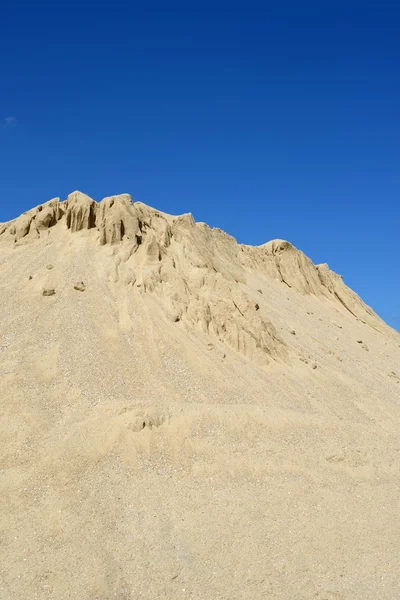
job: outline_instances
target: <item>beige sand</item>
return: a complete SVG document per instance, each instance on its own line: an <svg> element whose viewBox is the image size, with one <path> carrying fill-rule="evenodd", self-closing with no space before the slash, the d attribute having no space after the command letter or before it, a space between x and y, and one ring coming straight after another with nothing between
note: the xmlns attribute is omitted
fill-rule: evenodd
<svg viewBox="0 0 400 600"><path fill-rule="evenodd" d="M77 191L64 202L55 199L0 227L0 392L1 410L0 453L0 600L237 599L399 600L400 596L400 335L390 328L325 265L316 266L290 243L276 240L259 247L239 245L228 234L194 221L191 215L173 217L132 201L128 195L106 198L99 204Z"/></svg>

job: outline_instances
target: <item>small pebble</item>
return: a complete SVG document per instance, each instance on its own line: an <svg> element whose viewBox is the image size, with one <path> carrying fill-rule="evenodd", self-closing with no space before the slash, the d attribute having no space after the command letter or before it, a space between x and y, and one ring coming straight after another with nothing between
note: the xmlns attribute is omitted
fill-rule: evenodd
<svg viewBox="0 0 400 600"><path fill-rule="evenodd" d="M44 296L51 296L56 294L54 293L56 293L54 288L44 288L42 294Z"/></svg>
<svg viewBox="0 0 400 600"><path fill-rule="evenodd" d="M85 285L83 281L79 282L74 285L74 289L78 291L82 292L86 290L86 286Z"/></svg>

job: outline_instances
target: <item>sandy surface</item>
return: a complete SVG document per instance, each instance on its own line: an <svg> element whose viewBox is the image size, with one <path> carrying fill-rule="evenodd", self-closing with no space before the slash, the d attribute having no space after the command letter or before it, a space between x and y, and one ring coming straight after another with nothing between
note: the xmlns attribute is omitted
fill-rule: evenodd
<svg viewBox="0 0 400 600"><path fill-rule="evenodd" d="M290 244L277 240L259 247L242 246L225 233L194 222L190 214L172 218L124 196L106 199L98 204L76 192L64 203L54 200L0 227L0 600L218 599L343 600L399 600L400 588L400 335L388 327L325 264L317 267Z"/></svg>

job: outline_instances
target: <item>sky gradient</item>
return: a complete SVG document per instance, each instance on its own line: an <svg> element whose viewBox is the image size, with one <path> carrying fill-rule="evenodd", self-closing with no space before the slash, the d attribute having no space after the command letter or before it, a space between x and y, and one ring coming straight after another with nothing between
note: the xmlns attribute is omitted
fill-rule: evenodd
<svg viewBox="0 0 400 600"><path fill-rule="evenodd" d="M20 2L3 7L0 28L1 75L0 87L0 223L44 201L78 189L99 200L104 196L127 192L137 199L173 215L191 211L196 219L221 228L247 244L260 244L275 238L288 239L317 263L326 262L390 324L400 330L400 167L400 3L390 2L284 2L280 3L150 2L87 3Z"/></svg>

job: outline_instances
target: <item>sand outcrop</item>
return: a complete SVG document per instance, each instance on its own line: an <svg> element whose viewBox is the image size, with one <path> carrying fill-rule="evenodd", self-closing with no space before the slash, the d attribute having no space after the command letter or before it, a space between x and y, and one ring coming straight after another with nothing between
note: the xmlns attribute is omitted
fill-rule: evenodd
<svg viewBox="0 0 400 600"><path fill-rule="evenodd" d="M195 221L192 215L170 216L120 194L98 202L77 191L64 200L53 199L0 226L0 539L2 547L0 599L81 600L137 599L304 600L393 600L398 592L400 473L400 337L326 265L316 265L291 243L277 239L257 247L241 244L221 230Z"/></svg>
<svg viewBox="0 0 400 600"><path fill-rule="evenodd" d="M0 240L13 243L29 242L50 231L54 227L67 229L72 233L85 230L91 233L100 245L117 245L113 257L110 276L115 283L120 280L133 285L143 293L153 294L170 319L175 322L182 320L212 334L247 356L260 362L287 357L286 345L266 313L246 290L247 272L254 270L265 276L274 278L300 293L324 297L341 304L354 316L377 327L385 327L372 310L344 284L341 277L329 270L327 265L314 265L311 260L287 241L274 240L258 247L240 245L230 236L218 229L212 229L202 223L198 225L190 214L172 218L139 202L133 203L129 194L107 197L98 203L81 192L73 192L63 203L57 198L28 212L0 229Z"/></svg>

